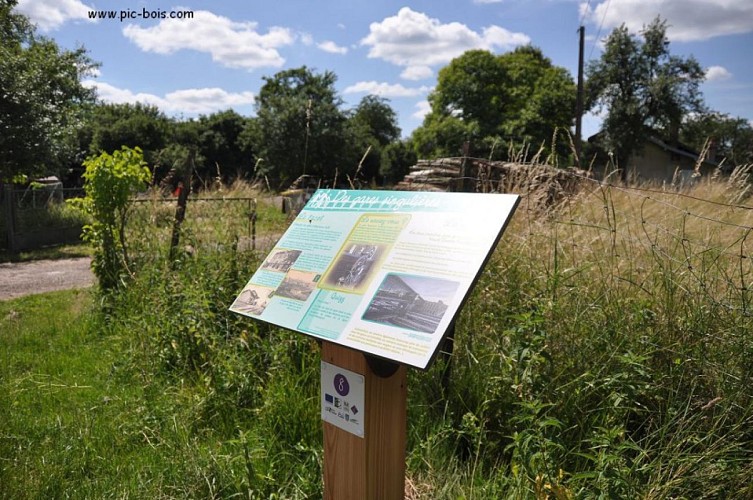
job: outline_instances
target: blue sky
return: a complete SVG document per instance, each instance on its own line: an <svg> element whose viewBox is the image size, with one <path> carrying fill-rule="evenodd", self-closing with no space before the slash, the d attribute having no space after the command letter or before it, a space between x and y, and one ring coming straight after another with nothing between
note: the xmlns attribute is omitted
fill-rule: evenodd
<svg viewBox="0 0 753 500"><path fill-rule="evenodd" d="M469 0L439 1L281 0L270 2L229 0L20 0L16 10L28 15L42 33L68 49L82 44L102 68L85 83L96 88L101 99L110 102L144 102L156 105L168 115L187 118L231 108L244 115L254 114L254 99L263 84L263 78L284 69L305 65L319 72L330 70L338 76L337 88L349 108L369 93L387 97L398 115L404 137L420 124L428 106L426 96L436 83L437 71L467 49L482 48L501 54L527 42L538 47L556 64L577 75L578 26L586 26L585 59L600 57L600 41L623 22L636 33L658 15L668 21L672 54L695 57L708 73L702 88L708 105L714 110L753 121L753 0ZM584 120L584 135L598 131L599 118L592 115ZM89 20L92 11L113 11L116 19ZM164 15L166 19L127 18L145 13ZM167 19L187 11L193 12L193 19Z"/></svg>

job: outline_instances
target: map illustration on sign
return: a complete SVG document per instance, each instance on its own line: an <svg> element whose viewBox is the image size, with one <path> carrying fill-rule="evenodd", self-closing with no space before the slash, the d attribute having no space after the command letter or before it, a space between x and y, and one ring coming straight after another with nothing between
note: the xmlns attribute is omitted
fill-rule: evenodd
<svg viewBox="0 0 753 500"><path fill-rule="evenodd" d="M430 365L446 332L471 290L484 264L493 250L519 201L518 195L501 194L332 190L320 189L311 198L231 305L232 311L396 362L424 369Z"/></svg>

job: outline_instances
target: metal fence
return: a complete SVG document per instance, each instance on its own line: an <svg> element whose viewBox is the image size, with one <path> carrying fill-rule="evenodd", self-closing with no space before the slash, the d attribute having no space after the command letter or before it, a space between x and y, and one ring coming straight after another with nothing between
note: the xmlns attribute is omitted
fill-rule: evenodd
<svg viewBox="0 0 753 500"><path fill-rule="evenodd" d="M2 217L0 221L0 247L13 253L45 246L79 241L82 228L85 220L81 214L66 205L65 199L83 196L83 190L78 188L65 188L55 185L19 189L7 184L0 192L0 207L2 207Z"/></svg>

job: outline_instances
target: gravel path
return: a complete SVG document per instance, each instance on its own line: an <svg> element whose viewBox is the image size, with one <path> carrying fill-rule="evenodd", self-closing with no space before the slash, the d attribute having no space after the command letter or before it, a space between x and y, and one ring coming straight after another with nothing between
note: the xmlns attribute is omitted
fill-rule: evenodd
<svg viewBox="0 0 753 500"><path fill-rule="evenodd" d="M76 288L84 288L90 286L94 283L94 277L91 271L91 259L87 257L77 258L33 261L21 263L0 263L0 301L37 293Z"/></svg>

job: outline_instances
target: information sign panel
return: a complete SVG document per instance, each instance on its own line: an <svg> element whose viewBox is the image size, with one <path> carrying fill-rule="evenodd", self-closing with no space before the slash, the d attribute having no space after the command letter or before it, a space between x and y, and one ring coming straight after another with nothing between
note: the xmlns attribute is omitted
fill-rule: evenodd
<svg viewBox="0 0 753 500"><path fill-rule="evenodd" d="M446 332L465 300L518 203L520 196L507 194L348 190L321 189L316 191L232 304L232 311L399 363L426 369L434 358Z"/></svg>

